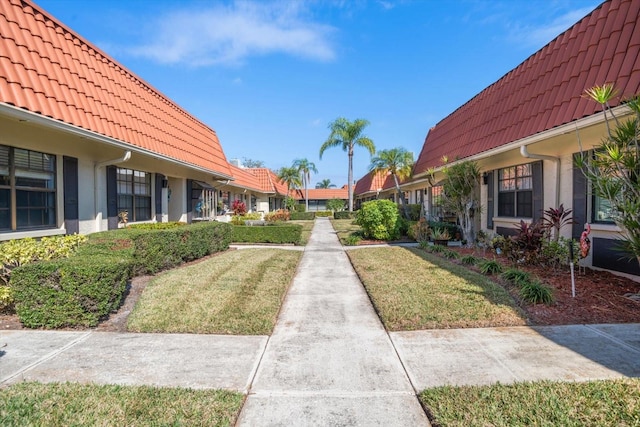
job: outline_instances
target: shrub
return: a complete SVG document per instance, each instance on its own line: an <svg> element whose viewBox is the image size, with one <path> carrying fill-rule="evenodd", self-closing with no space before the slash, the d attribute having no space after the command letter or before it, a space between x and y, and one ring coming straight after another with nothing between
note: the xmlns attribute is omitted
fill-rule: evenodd
<svg viewBox="0 0 640 427"><path fill-rule="evenodd" d="M253 212L249 213L246 213L244 216L244 220L261 220L262 218L262 216L260 212Z"/></svg>
<svg viewBox="0 0 640 427"><path fill-rule="evenodd" d="M230 221L232 225L244 225L246 220L245 216L238 215L234 215L231 217L231 221Z"/></svg>
<svg viewBox="0 0 640 427"><path fill-rule="evenodd" d="M268 222L286 221L290 219L290 212L286 210L282 209L278 209L280 210L269 212L266 214L264 219Z"/></svg>
<svg viewBox="0 0 640 427"><path fill-rule="evenodd" d="M346 205L345 201L341 199L330 199L326 202L326 206L328 210L333 211L341 211L345 209Z"/></svg>
<svg viewBox="0 0 640 427"><path fill-rule="evenodd" d="M460 233L460 229L456 224L448 222L436 221L428 221L429 227L432 230L439 229L443 229L447 231L450 237L450 238L454 238L458 234Z"/></svg>
<svg viewBox="0 0 640 427"><path fill-rule="evenodd" d="M0 312L9 309L13 306L14 300L12 291L10 287L6 286L0 285Z"/></svg>
<svg viewBox="0 0 640 427"><path fill-rule="evenodd" d="M551 304L553 301L553 292L551 288L543 284L538 281L533 281L522 284L520 291L520 294L524 301L533 304L543 303L546 304Z"/></svg>
<svg viewBox="0 0 640 427"><path fill-rule="evenodd" d="M422 218L412 225L409 229L408 235L419 243L428 241L431 231L429 224L424 218Z"/></svg>
<svg viewBox="0 0 640 427"><path fill-rule="evenodd" d="M401 216L398 216L397 223L398 236L407 236L409 232L410 224L410 222Z"/></svg>
<svg viewBox="0 0 640 427"><path fill-rule="evenodd" d="M451 250L447 249L442 252L442 256L448 259L458 259L460 258L460 254L458 252Z"/></svg>
<svg viewBox="0 0 640 427"><path fill-rule="evenodd" d="M543 242L540 255L541 261L548 266L556 269L569 264L569 245L573 244L573 260L574 264L577 264L579 257L579 244L576 240L559 237L558 241L552 240Z"/></svg>
<svg viewBox="0 0 640 427"><path fill-rule="evenodd" d="M475 265L480 261L475 256L471 255L466 255L461 258L461 262L466 265Z"/></svg>
<svg viewBox="0 0 640 427"><path fill-rule="evenodd" d="M399 216L397 207L395 203L389 200L372 200L374 201L365 202L357 213L356 218L357 224L361 226L365 237L380 240L391 240L397 238L399 233L398 226L398 220Z"/></svg>
<svg viewBox="0 0 640 427"><path fill-rule="evenodd" d="M355 219L356 217L357 212L343 211L337 211L333 213L334 220L335 219Z"/></svg>
<svg viewBox="0 0 640 427"><path fill-rule="evenodd" d="M303 203L296 203L293 209L294 212L301 213L305 213L306 211L306 205Z"/></svg>
<svg viewBox="0 0 640 427"><path fill-rule="evenodd" d="M170 229L183 226L189 225L183 222L171 221L173 222L163 222L145 223L133 224L128 226L127 228L134 229L151 230Z"/></svg>
<svg viewBox="0 0 640 427"><path fill-rule="evenodd" d="M511 268L502 273L502 278L511 284L520 286L527 283L531 282L531 277L529 273L515 268Z"/></svg>
<svg viewBox="0 0 640 427"><path fill-rule="evenodd" d="M360 236L357 234L351 234L344 239L344 244L348 246L357 246L360 242L362 240Z"/></svg>
<svg viewBox="0 0 640 427"><path fill-rule="evenodd" d="M0 244L0 282L8 286L12 270L19 266L43 260L48 260L66 257L70 256L79 246L87 240L86 236L74 234L75 235L44 237L39 240L30 238L10 240L4 243Z"/></svg>
<svg viewBox="0 0 640 427"><path fill-rule="evenodd" d="M313 220L315 219L316 213L314 212L291 212L290 217L291 220Z"/></svg>
<svg viewBox="0 0 640 427"><path fill-rule="evenodd" d="M502 272L502 268L501 264L494 260L485 260L479 264L480 272L485 275L490 275L497 274Z"/></svg>
<svg viewBox="0 0 640 427"><path fill-rule="evenodd" d="M88 327L97 325L98 321L120 305L132 268L131 258L120 257L117 253L111 256L76 256L72 258L35 263L22 266L14 270L11 281L14 294L16 311L21 321L25 326L33 328L41 327L53 328L83 326Z"/></svg>
<svg viewBox="0 0 640 427"><path fill-rule="evenodd" d="M298 224L289 224L285 225L247 226L233 226L232 241L240 243L265 243L284 244L288 243L297 244L301 241L302 226Z"/></svg>
<svg viewBox="0 0 640 427"><path fill-rule="evenodd" d="M231 208L235 216L236 215L243 215L247 212L246 205L245 203L239 200L234 200Z"/></svg>
<svg viewBox="0 0 640 427"><path fill-rule="evenodd" d="M409 216L408 220L413 221L419 221L420 217L421 210L422 208L420 204L407 204L406 207ZM405 208L398 204L399 214L402 217L404 214L404 209Z"/></svg>
<svg viewBox="0 0 640 427"><path fill-rule="evenodd" d="M333 216L333 212L329 210L325 211L316 211L315 214L316 217L329 217Z"/></svg>
<svg viewBox="0 0 640 427"><path fill-rule="evenodd" d="M183 262L198 259L215 252L227 249L231 239L231 225L217 222L201 222L185 227L163 230L144 230L133 232L130 236L134 249L135 274L155 273L159 271L177 266Z"/></svg>
<svg viewBox="0 0 640 427"><path fill-rule="evenodd" d="M541 251L545 233L545 229L540 220L530 224L521 220L519 225L516 226L517 231L516 235L505 238L503 251L506 257L515 263L522 263L530 265L539 263L541 260Z"/></svg>

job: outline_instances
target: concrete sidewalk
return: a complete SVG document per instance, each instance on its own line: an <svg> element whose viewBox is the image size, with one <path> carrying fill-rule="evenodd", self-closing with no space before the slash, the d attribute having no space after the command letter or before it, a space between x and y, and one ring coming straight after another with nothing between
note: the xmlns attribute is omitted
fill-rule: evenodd
<svg viewBox="0 0 640 427"><path fill-rule="evenodd" d="M23 380L47 382L66 381L200 388L223 388L249 394L237 425L420 426L429 424L415 395L424 388L443 385L471 385L545 379L577 381L625 377L640 377L640 324L497 328L419 331L386 333L328 220L318 218L272 336L237 336L170 334L124 334L90 331L0 331L0 387Z"/></svg>

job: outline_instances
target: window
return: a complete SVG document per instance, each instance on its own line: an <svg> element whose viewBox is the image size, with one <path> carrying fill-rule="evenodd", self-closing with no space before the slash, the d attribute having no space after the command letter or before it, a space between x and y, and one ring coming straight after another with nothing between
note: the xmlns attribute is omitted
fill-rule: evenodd
<svg viewBox="0 0 640 427"><path fill-rule="evenodd" d="M117 205L118 213L125 211L128 213L128 221L132 222L150 220L151 218L151 174L144 172L121 168L117 168Z"/></svg>
<svg viewBox="0 0 640 427"><path fill-rule="evenodd" d="M532 163L510 167L498 170L498 216L511 217L518 217L533 218L533 180Z"/></svg>
<svg viewBox="0 0 640 427"><path fill-rule="evenodd" d="M613 223L614 221L611 214L612 207L610 201L594 194L592 204L593 208L592 217L593 215L592 222L607 223Z"/></svg>
<svg viewBox="0 0 640 427"><path fill-rule="evenodd" d="M34 151L0 145L0 230L6 230L13 231L56 227L56 211L55 156Z"/></svg>
<svg viewBox="0 0 640 427"><path fill-rule="evenodd" d="M442 185L438 185L430 188L430 197L431 201L430 206L430 218L434 220L442 220L444 216L443 207L443 189Z"/></svg>

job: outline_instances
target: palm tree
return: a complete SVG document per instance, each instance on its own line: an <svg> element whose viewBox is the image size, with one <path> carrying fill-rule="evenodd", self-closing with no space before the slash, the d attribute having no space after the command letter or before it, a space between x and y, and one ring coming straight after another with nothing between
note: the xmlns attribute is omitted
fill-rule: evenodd
<svg viewBox="0 0 640 427"><path fill-rule="evenodd" d="M287 185L287 201L290 196L291 189L301 186L301 181L300 174L297 168L293 167L282 167L278 172L278 179L282 182ZM288 210L288 203L285 203L285 206Z"/></svg>
<svg viewBox="0 0 640 427"><path fill-rule="evenodd" d="M308 186L310 179L310 175L311 171L318 174L318 172L314 163L305 158L301 159L296 159L293 163L293 167L297 169L298 173L301 175L305 191L305 211L309 211L308 196Z"/></svg>
<svg viewBox="0 0 640 427"><path fill-rule="evenodd" d="M323 179L323 180L317 183L316 184L315 188L318 189L325 189L334 188L337 186L334 184L332 184L330 179Z"/></svg>
<svg viewBox="0 0 640 427"><path fill-rule="evenodd" d="M405 217L409 220L409 213L407 209L407 203L400 188L400 181L410 177L414 163L413 154L401 147L387 150L382 150L378 152L376 156L372 158L372 162L369 169L376 174L391 174L394 180L399 202L402 206Z"/></svg>
<svg viewBox="0 0 640 427"><path fill-rule="evenodd" d="M352 122L342 117L340 117L328 125L331 132L328 138L323 144L320 149L320 159L327 148L339 146L348 153L348 208L351 213L353 210L353 160L354 148L357 144L367 149L372 157L375 152L375 146L372 140L362 134L363 130L370 123L364 119L357 119Z"/></svg>

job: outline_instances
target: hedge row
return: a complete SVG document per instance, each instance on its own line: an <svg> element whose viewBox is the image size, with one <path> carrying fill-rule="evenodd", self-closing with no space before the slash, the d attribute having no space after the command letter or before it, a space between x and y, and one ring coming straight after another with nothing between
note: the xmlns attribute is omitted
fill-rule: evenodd
<svg viewBox="0 0 640 427"><path fill-rule="evenodd" d="M334 219L355 219L356 217L356 212L342 211L337 211L333 213Z"/></svg>
<svg viewBox="0 0 640 427"><path fill-rule="evenodd" d="M316 216L316 212L297 212L293 211L295 212L291 212L290 217L291 220L314 220Z"/></svg>
<svg viewBox="0 0 640 427"><path fill-rule="evenodd" d="M327 211L319 211L315 212L316 217L329 217L333 216L333 211L329 210Z"/></svg>
<svg viewBox="0 0 640 427"><path fill-rule="evenodd" d="M290 224L286 225L247 226L233 226L232 241L240 243L267 243L284 244L288 243L297 244L301 241L302 226L298 224Z"/></svg>
<svg viewBox="0 0 640 427"><path fill-rule="evenodd" d="M24 326L52 328L96 325L100 319L119 307L126 288L126 282L134 275L156 272L219 251L227 249L231 240L232 225L214 222L204 222L187 226L162 229L123 229L89 235L89 241L81 246L75 255L67 259L28 264L13 270L10 284L14 292L16 311Z"/></svg>

